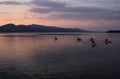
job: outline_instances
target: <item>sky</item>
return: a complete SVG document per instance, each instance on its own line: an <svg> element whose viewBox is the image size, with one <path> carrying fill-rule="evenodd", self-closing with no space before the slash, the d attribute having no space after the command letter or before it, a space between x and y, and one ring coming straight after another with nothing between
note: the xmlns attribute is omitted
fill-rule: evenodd
<svg viewBox="0 0 120 79"><path fill-rule="evenodd" d="M15 25L23 24L27 25L30 24L37 24L44 25L61 27L68 28L78 28L88 30L104 31L109 30L120 30L120 0L0 0L0 26L5 24L12 23L17 24Z"/></svg>

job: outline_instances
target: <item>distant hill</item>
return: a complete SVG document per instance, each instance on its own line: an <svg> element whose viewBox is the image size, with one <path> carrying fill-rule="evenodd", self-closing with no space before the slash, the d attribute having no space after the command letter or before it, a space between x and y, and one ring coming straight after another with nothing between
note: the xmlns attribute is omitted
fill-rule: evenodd
<svg viewBox="0 0 120 79"><path fill-rule="evenodd" d="M105 33L120 33L120 30L110 30Z"/></svg>
<svg viewBox="0 0 120 79"><path fill-rule="evenodd" d="M6 32L88 32L77 28L63 28L52 26L36 25L37 24L27 25L19 25L11 24L7 24L0 27L0 32L3 32L1 33Z"/></svg>

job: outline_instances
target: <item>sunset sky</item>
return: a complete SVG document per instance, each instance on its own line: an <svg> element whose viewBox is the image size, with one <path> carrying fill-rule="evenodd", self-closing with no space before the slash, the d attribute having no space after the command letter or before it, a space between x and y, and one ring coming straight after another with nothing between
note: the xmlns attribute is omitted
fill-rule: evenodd
<svg viewBox="0 0 120 79"><path fill-rule="evenodd" d="M20 24L27 24L25 25L31 24L35 24L46 25L62 27L69 28L79 28L87 30L94 30L103 31L113 29L120 29L120 0L0 0L0 25L3 25L9 23L13 23L17 25Z"/></svg>

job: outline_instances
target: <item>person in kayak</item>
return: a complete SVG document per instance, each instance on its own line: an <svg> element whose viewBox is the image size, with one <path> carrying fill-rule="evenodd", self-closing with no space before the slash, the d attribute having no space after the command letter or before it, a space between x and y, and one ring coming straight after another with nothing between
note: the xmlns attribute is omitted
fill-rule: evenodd
<svg viewBox="0 0 120 79"><path fill-rule="evenodd" d="M92 38L90 39L91 43L95 43L95 40Z"/></svg>
<svg viewBox="0 0 120 79"><path fill-rule="evenodd" d="M56 37L54 37L54 40L57 41L59 39Z"/></svg>
<svg viewBox="0 0 120 79"><path fill-rule="evenodd" d="M78 37L77 39L78 43L80 41L82 41L82 39Z"/></svg>
<svg viewBox="0 0 120 79"><path fill-rule="evenodd" d="M112 41L107 39L107 37L104 42L106 43L104 44L108 44L113 42Z"/></svg>

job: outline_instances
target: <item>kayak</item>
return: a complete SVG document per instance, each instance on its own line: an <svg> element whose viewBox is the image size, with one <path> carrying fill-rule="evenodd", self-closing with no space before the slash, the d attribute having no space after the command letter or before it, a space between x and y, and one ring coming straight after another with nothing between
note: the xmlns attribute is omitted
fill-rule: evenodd
<svg viewBox="0 0 120 79"><path fill-rule="evenodd" d="M105 41L105 43L112 43L112 41Z"/></svg>
<svg viewBox="0 0 120 79"><path fill-rule="evenodd" d="M95 46L96 44L97 43L92 43L89 45L91 45Z"/></svg>

